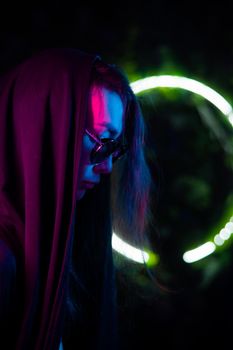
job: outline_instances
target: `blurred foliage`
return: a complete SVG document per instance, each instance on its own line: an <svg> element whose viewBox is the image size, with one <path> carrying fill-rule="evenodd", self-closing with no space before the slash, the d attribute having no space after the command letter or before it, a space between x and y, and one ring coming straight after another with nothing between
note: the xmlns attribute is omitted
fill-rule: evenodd
<svg viewBox="0 0 233 350"><path fill-rule="evenodd" d="M140 94L139 99L147 125L147 146L146 153L153 177L155 182L159 182L160 192L156 201L156 216L160 234L161 253L174 279L183 274L182 267L177 273L177 264L182 265L181 259L184 252L207 241L212 233L212 240L214 236L213 230L220 222L230 220L226 215L226 203L233 190L232 169L232 151L233 132L230 125L217 109L212 106L209 102L186 91L174 89L158 89L146 94ZM206 121L206 113L211 117L211 122Z"/></svg>
<svg viewBox="0 0 233 350"><path fill-rule="evenodd" d="M197 345L203 339L207 339L213 328L218 333L230 327L233 307L232 298L233 286L232 282L233 246L232 238L210 256L191 264L185 263L182 258L183 253L213 239L233 214L233 156L232 152L233 142L233 128L222 114L206 100L182 89L151 89L138 95L146 123L146 142L145 153L155 184L156 191L153 195L152 203L154 210L154 223L148 233L155 250L160 256L159 265L149 269L155 278L151 279L142 265L131 263L119 257L118 264L121 273L116 276L121 287L118 295L120 307L119 311L122 321L120 328L124 341L123 349L138 349L153 342L165 346L176 346L180 349L186 348L189 339ZM223 340L220 345L225 349Z"/></svg>

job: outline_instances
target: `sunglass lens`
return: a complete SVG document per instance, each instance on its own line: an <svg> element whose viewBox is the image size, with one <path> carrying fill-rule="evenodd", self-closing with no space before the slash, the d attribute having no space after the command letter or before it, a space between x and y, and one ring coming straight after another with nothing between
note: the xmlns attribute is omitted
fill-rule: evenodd
<svg viewBox="0 0 233 350"><path fill-rule="evenodd" d="M102 162L112 154L113 158L112 156L113 163L114 162L123 156L126 152L128 148L127 146L123 145L121 145L117 142L106 142L108 143L102 145L102 147L99 147L98 150L94 150L91 156L91 162L94 163L100 163Z"/></svg>
<svg viewBox="0 0 233 350"><path fill-rule="evenodd" d="M118 146L117 143L114 143L110 142L103 145L97 150L99 151L94 151L91 157L92 163L99 163L103 161L116 151Z"/></svg>

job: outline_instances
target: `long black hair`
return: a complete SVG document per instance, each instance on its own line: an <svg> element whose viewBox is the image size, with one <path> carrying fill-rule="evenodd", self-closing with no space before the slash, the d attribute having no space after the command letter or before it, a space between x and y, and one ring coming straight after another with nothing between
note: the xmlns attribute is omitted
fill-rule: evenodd
<svg viewBox="0 0 233 350"><path fill-rule="evenodd" d="M94 332L94 319L97 323L96 315L101 313L101 322L103 326L98 329L99 335L105 333L105 339L114 338L113 324L115 324L115 307L116 301L114 268L112 258L111 239L113 230L130 242L143 246L147 239L146 230L151 218L150 197L150 191L152 183L149 168L145 159L144 150L146 129L139 103L124 72L115 65L106 63L101 60L97 59L92 70L90 85L90 92L92 87L103 87L117 93L121 97L124 107L124 116L123 141L129 145L128 151L124 157L114 164L112 174L102 177L100 185L88 193L77 205L77 225L73 247L73 259L70 268L70 286L67 297L67 309L66 334L71 334L69 330L70 320L75 324L75 331L81 337L87 338L90 331ZM94 304L98 299L99 281L103 278L105 284L101 292L103 297L101 305ZM111 347L107 339L106 348ZM105 330L107 323L110 329ZM101 277L104 270L105 276ZM106 349L102 343L102 349Z"/></svg>
<svg viewBox="0 0 233 350"><path fill-rule="evenodd" d="M107 64L100 60L94 64L91 84L101 87L104 87L119 94L124 104L124 123L123 140L128 144L129 149L124 158L114 165L111 180L111 196L112 220L113 230L130 241L140 244L147 240L146 234L146 230L151 218L150 193L152 182L150 171L144 155L146 126L139 103L131 88L127 77L118 65Z"/></svg>

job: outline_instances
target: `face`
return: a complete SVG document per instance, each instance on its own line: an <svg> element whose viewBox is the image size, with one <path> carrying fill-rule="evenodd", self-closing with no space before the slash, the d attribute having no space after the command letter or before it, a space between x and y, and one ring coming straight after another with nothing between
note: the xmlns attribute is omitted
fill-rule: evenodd
<svg viewBox="0 0 233 350"><path fill-rule="evenodd" d="M92 133L100 138L110 138L115 139L119 137L123 130L123 119L124 107L120 96L114 92L102 87L97 87L93 86L90 92L89 108L86 128ZM100 182L100 178L102 174L110 174L112 170L112 154L106 160L99 164L90 164L90 155L96 141L91 140L87 134L85 133L83 137L80 170L80 175L78 182L77 200L79 200L83 197L87 190L93 188L96 184Z"/></svg>

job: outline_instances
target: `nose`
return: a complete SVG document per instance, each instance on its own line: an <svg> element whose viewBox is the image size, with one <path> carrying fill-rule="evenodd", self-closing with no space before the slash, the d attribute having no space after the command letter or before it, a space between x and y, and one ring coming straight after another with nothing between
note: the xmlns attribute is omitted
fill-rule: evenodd
<svg viewBox="0 0 233 350"><path fill-rule="evenodd" d="M95 165L93 169L95 173L110 174L112 171L112 155L110 156L102 162L96 165Z"/></svg>

